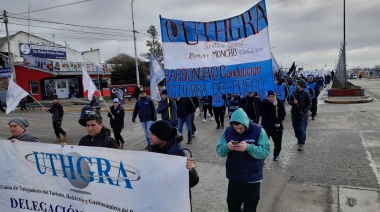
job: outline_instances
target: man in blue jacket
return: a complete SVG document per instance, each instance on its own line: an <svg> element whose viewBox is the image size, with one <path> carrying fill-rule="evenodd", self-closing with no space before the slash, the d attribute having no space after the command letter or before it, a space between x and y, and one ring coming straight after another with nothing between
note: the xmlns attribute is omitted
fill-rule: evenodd
<svg viewBox="0 0 380 212"><path fill-rule="evenodd" d="M132 122L135 123L135 120L138 114L141 124L141 125L144 131L147 143L147 146L144 148L147 150L150 144L149 134L149 130L153 122L157 120L157 114L154 103L151 99L147 97L145 91L141 91L140 95L140 99L136 102L133 113L132 118Z"/></svg>
<svg viewBox="0 0 380 212"><path fill-rule="evenodd" d="M260 198L260 185L263 179L263 171L264 159L270 154L270 146L266 132L261 126L251 122L247 115L241 107L232 114L230 121L230 126L226 128L221 137L217 146L216 150L219 156L223 157L227 156L226 165L226 175L229 181L227 197L228 210L231 212L240 212L242 204L244 204L244 211L255 211Z"/></svg>

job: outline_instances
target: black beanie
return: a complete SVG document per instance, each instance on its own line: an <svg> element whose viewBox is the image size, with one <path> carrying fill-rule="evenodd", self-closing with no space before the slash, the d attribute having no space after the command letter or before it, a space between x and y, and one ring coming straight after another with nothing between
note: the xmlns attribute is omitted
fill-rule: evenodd
<svg viewBox="0 0 380 212"><path fill-rule="evenodd" d="M167 95L167 90L164 90L160 93L163 94Z"/></svg>
<svg viewBox="0 0 380 212"><path fill-rule="evenodd" d="M301 87L306 88L306 81L302 79L298 81L298 83Z"/></svg>
<svg viewBox="0 0 380 212"><path fill-rule="evenodd" d="M150 130L152 134L153 134L161 140L166 141L170 141L171 137L172 139L172 134L173 128L169 121L163 120L159 120L151 125Z"/></svg>

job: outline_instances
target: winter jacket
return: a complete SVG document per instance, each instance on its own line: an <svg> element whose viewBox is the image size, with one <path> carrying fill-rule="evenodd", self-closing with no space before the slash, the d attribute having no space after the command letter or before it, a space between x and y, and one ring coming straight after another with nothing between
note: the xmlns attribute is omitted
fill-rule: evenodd
<svg viewBox="0 0 380 212"><path fill-rule="evenodd" d="M283 126L282 122L285 118L286 114L286 111L284 106L282 102L278 99L277 100L277 108L276 107L271 101L270 103L267 99L262 102L261 107L261 115L262 117L261 124L264 128L265 129L272 129L276 127L275 124L280 124L279 128L283 130ZM276 109L277 109L277 113L276 114Z"/></svg>
<svg viewBox="0 0 380 212"><path fill-rule="evenodd" d="M132 117L132 121L134 122L138 114L141 123L142 122L155 121L157 120L157 114L154 103L150 98L147 97L141 98L136 102L134 109Z"/></svg>
<svg viewBox="0 0 380 212"><path fill-rule="evenodd" d="M64 113L62 105L59 103L55 104L51 104L53 105L48 110L48 112L52 113L52 117L53 121L61 121L63 117Z"/></svg>
<svg viewBox="0 0 380 212"><path fill-rule="evenodd" d="M182 97L184 98L180 98L180 100L176 100L177 106L177 116L178 118L182 118L187 116L190 115L195 112L195 106L191 98L189 97Z"/></svg>
<svg viewBox="0 0 380 212"><path fill-rule="evenodd" d="M180 143L183 139L183 136L181 135L180 134L176 128L173 128L172 136L171 140L167 142L165 146L162 149L158 146L154 146L150 145L148 148L148 151L158 153L170 155L185 156L185 150ZM199 177L194 167L189 173L189 184L190 188L194 187L199 181Z"/></svg>
<svg viewBox="0 0 380 212"><path fill-rule="evenodd" d="M157 110L158 115L159 114L161 114L161 119L169 121L172 125L173 126L177 126L177 107L176 102L174 99L167 97L164 101L163 99L159 102ZM170 118L169 115L169 110L170 112Z"/></svg>
<svg viewBox="0 0 380 212"><path fill-rule="evenodd" d="M81 138L79 142L78 146L85 146L102 147L113 148L117 149L118 147L117 143L116 142L110 135L110 130L103 126L99 134L94 137L87 135Z"/></svg>
<svg viewBox="0 0 380 212"><path fill-rule="evenodd" d="M292 115L307 115L307 114L311 107L312 106L311 97L309 93L303 90L301 91L296 90L298 91L294 92L293 91L293 95L291 95L288 101L289 104L292 105L291 112ZM298 101L298 104L294 104L294 98Z"/></svg>
<svg viewBox="0 0 380 212"><path fill-rule="evenodd" d="M229 96L227 101L226 104L228 108L228 115L231 116L233 112L237 110L240 106L241 97L238 95L236 96L232 99L232 96Z"/></svg>
<svg viewBox="0 0 380 212"><path fill-rule="evenodd" d="M16 137L17 136L12 136L8 138L7 139L7 140L16 139L20 141L31 142L40 142L40 140L36 137L30 134L26 131L25 130L22 134Z"/></svg>
<svg viewBox="0 0 380 212"><path fill-rule="evenodd" d="M270 154L270 146L267 135L260 125L252 123L243 109L240 108L234 112L231 117L230 122L238 122L245 126L245 132L239 135L232 126L227 127L220 139L216 149L219 156L223 157L227 156L226 167L226 176L230 181L247 183L250 182L261 182L263 178L263 160ZM240 142L245 141L247 145L246 151L242 152L236 151L232 151L227 147L227 143L231 141L231 140Z"/></svg>
<svg viewBox="0 0 380 212"><path fill-rule="evenodd" d="M110 124L111 128L123 129L124 127L124 121L125 113L124 108L122 105L118 105L116 108L114 105L109 108L110 110L109 114L108 112L108 116L110 119Z"/></svg>
<svg viewBox="0 0 380 212"><path fill-rule="evenodd" d="M200 101L201 101L203 106L211 106L212 102L212 96L203 96Z"/></svg>
<svg viewBox="0 0 380 212"><path fill-rule="evenodd" d="M259 121L260 114L261 102L260 98L256 96L250 97L247 96L241 100L240 103L240 108L241 108L245 111L248 116L253 122L258 123Z"/></svg>

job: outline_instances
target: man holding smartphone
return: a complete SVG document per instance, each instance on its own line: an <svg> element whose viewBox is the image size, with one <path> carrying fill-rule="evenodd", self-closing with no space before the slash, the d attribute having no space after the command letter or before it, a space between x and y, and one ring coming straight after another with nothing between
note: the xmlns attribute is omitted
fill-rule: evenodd
<svg viewBox="0 0 380 212"><path fill-rule="evenodd" d="M252 122L241 107L231 114L230 126L226 128L221 137L217 146L216 150L219 156L223 157L227 156L226 167L226 175L229 180L227 199L228 208L229 212L241 212L241 207L244 203L244 211L255 211L260 198L260 185L263 179L263 171L264 159L270 154L270 146L266 132L261 126Z"/></svg>

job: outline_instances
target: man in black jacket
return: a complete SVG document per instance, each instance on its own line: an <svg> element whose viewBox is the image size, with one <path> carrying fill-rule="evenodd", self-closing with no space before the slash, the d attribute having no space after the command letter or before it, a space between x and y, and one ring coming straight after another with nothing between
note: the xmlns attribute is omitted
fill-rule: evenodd
<svg viewBox="0 0 380 212"><path fill-rule="evenodd" d="M259 123L260 113L261 102L259 97L254 94L254 92L248 92L247 96L240 101L240 108L241 108L245 111L249 118L251 120L255 123L257 124Z"/></svg>
<svg viewBox="0 0 380 212"><path fill-rule="evenodd" d="M80 139L78 146L91 146L98 147L119 148L116 142L110 135L110 130L103 126L101 116L95 115L91 115L87 117L86 122L86 127L88 134Z"/></svg>
<svg viewBox="0 0 380 212"><path fill-rule="evenodd" d="M273 161L279 161L279 155L281 150L283 131L283 126L282 122L285 118L286 114L285 108L281 100L277 99L273 91L268 91L268 95L267 99L262 102L261 107L261 113L260 111L262 117L261 124L266 132L269 140L271 136L274 143Z"/></svg>
<svg viewBox="0 0 380 212"><path fill-rule="evenodd" d="M68 137L67 133L61 128L62 122L62 120L64 113L62 105L59 103L57 98L55 98L54 97L52 107L51 105L50 109L47 109L47 112L52 113L53 127L55 132L56 138L55 142L61 142L61 139L60 134L64 135L63 136L63 141L66 141Z"/></svg>
<svg viewBox="0 0 380 212"><path fill-rule="evenodd" d="M301 79L297 82L296 87L296 92L293 92L293 96L292 94L287 102L292 106L291 110L292 118L292 123L296 138L297 138L298 147L298 151L303 151L306 139L306 133L308 121L308 112L310 109L312 105L311 98L310 94L304 90L306 87L306 81Z"/></svg>
<svg viewBox="0 0 380 212"><path fill-rule="evenodd" d="M185 122L187 127L188 133L188 140L187 144L191 144L192 140L192 132L191 115L195 110L195 106L191 98L189 97L185 97L181 98L177 98L176 100L177 106L178 128L179 131L182 135L183 125Z"/></svg>
<svg viewBox="0 0 380 212"><path fill-rule="evenodd" d="M108 114L109 119L110 117L110 125L113 130L115 139L120 148L123 149L125 144L124 140L121 135L121 132L124 127L124 120L125 114L124 107L121 105L120 104L118 98L115 98L113 101L113 106L109 107L110 111Z"/></svg>

